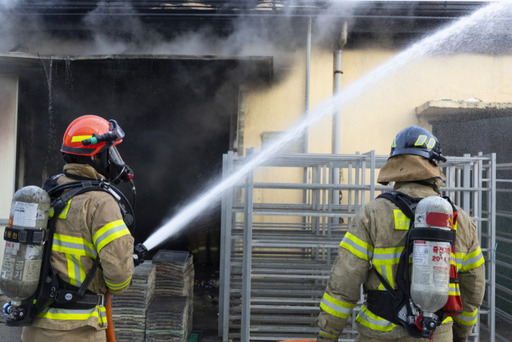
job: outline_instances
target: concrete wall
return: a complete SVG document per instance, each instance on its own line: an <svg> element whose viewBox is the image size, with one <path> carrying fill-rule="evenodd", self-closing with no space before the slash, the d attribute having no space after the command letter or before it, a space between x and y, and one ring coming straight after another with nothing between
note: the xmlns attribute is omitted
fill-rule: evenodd
<svg viewBox="0 0 512 342"><path fill-rule="evenodd" d="M9 216L12 197L14 193L16 161L17 116L18 88L18 81L17 77L6 75L0 75L0 135L1 139L0 148L0 163L1 167L0 178L0 233L3 237L4 225ZM4 248L4 240L2 239L0 243L0 266L3 260Z"/></svg>

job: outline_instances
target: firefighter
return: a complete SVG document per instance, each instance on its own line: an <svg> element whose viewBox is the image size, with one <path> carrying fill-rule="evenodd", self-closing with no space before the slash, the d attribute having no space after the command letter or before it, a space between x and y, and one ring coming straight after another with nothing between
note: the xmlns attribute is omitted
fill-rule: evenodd
<svg viewBox="0 0 512 342"><path fill-rule="evenodd" d="M358 211L340 245L337 257L333 265L327 287L320 304L321 311L317 319L319 330L317 341L337 341L360 296L360 288L362 284L365 293L371 290L380 290L383 296L386 290L376 273L380 272L394 289L399 257L404 248L409 226L402 224L403 216L397 214L401 212L394 203L384 198L377 198L365 205ZM390 157L379 173L378 182L385 185L394 181L394 190L418 199L433 196L438 196L445 177L439 168L439 161L447 161L442 155L437 138L425 129L415 126L411 126L398 133L392 145ZM455 259L460 289L460 299L462 303L462 313L455 316L443 316L442 324L438 326L431 337L435 341L465 341L477 320L477 311L482 302L485 289L485 278L484 261L479 244L475 225L468 214L456 206L458 215L456 226ZM390 322L368 309L371 303L365 302L356 318L358 336L356 341L427 341L430 339L412 337L404 326ZM391 308L379 307L380 312Z"/></svg>
<svg viewBox="0 0 512 342"><path fill-rule="evenodd" d="M52 304L41 312L31 326L24 327L22 333L22 342L37 341L74 341L106 341L107 318L105 294L107 291L114 295L122 293L129 287L134 268L133 254L134 248L134 239L124 221L119 204L110 193L102 191L89 191L75 196L68 201L67 206L59 215L56 221L51 258L51 265L58 276L61 287L79 288L92 268L93 277L88 286L86 293L95 303ZM127 176L128 168L123 162L115 146L122 142L124 133L115 120L106 120L96 115L85 115L74 120L68 127L64 135L61 150L65 163L62 175L50 178L58 184L84 180L103 180L111 182ZM94 272L95 260L101 260Z"/></svg>

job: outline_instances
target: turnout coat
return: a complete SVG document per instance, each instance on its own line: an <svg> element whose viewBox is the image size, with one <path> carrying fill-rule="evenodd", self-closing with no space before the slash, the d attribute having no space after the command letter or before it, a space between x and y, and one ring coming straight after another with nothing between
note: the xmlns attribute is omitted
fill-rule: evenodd
<svg viewBox="0 0 512 342"><path fill-rule="evenodd" d="M377 198L362 207L354 217L346 234L340 244L337 257L334 262L328 284L320 304L321 311L317 319L320 330L319 338L336 342L360 297L361 284L365 290L385 290L375 272L379 272L395 289L395 277L401 253L403 251L409 226L409 220L393 202L383 198ZM479 244L475 225L467 213L457 207L458 215L456 226L455 256L452 252L452 262L456 263L463 307L463 313L457 316L447 318L436 330L434 337L453 332L454 339L468 336L477 320L477 310L481 304L485 290L485 278L484 261ZM373 339L394 339L408 336L406 329L374 314L364 304L356 319L357 329L360 335ZM439 194L436 180L432 179L427 182L396 182L394 189L415 198L422 198Z"/></svg>

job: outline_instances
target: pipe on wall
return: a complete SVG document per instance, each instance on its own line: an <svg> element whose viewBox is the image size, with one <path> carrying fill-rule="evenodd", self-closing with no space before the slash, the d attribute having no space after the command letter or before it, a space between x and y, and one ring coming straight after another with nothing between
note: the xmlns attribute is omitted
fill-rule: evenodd
<svg viewBox="0 0 512 342"><path fill-rule="evenodd" d="M340 35L335 47L334 58L334 95L341 91L342 67L342 50L346 43L348 38L347 21L343 21L342 27ZM340 154L340 139L341 123L340 125L341 108L339 108L333 113L332 128L332 154ZM340 169L336 167L333 171L334 184L339 184L340 180ZM339 204L339 190L334 190L332 196L332 204Z"/></svg>

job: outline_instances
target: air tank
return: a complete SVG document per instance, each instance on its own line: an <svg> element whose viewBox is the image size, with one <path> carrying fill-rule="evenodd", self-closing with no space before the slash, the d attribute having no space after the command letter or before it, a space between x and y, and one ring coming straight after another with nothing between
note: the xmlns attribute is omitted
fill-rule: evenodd
<svg viewBox="0 0 512 342"><path fill-rule="evenodd" d="M11 205L9 223L4 233L5 247L2 267L0 273L0 288L3 294L16 302L26 299L33 295L37 289L43 256L44 238L50 210L50 197L42 188L35 186L26 186L15 192Z"/></svg>
<svg viewBox="0 0 512 342"><path fill-rule="evenodd" d="M435 241L435 239L429 240L428 236L421 240L414 240L413 244L411 286L410 290L413 302L419 306L426 317L430 316L444 306L448 300L449 292L451 252L451 247L450 242ZM414 229L423 229L428 228L448 231L452 229L453 221L453 212L451 204L446 200L439 196L433 196L422 199L416 207L415 216Z"/></svg>

